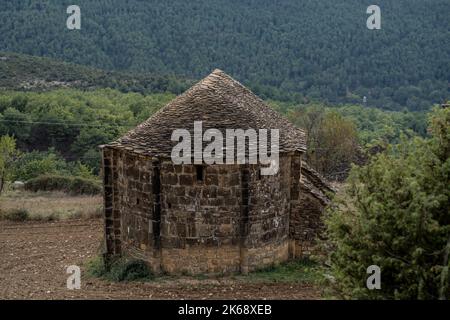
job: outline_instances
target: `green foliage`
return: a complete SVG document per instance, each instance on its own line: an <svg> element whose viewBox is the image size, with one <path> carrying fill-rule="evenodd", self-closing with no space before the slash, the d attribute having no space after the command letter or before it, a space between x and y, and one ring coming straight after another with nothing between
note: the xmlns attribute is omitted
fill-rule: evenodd
<svg viewBox="0 0 450 320"><path fill-rule="evenodd" d="M175 94L179 94L188 88L192 82L181 77L167 76L129 72L127 73L102 70L77 64L68 63L52 59L32 56L14 53L0 53L1 60L0 61L0 88L5 89L32 91L44 91L57 88L75 88L85 90L89 90L103 88L112 88L123 92L154 93L159 93L170 92ZM19 110L26 104L26 100L19 96L13 107ZM4 108L0 99L0 110Z"/></svg>
<svg viewBox="0 0 450 320"><path fill-rule="evenodd" d="M366 95L368 105L394 110L406 107L410 110L424 110L434 103L440 103L449 97L448 89L449 69L448 59L450 44L448 40L450 2L446 0L423 1L415 0L382 1L382 29L374 31L366 29L367 7L373 3L368 0L274 1L270 0L248 1L233 0L189 1L182 0L162 1L79 0L77 4L82 8L82 32L65 30L65 14L68 3L63 1L48 1L44 2L22 1L2 2L0 16L0 50L58 58L63 60L112 70L173 74L199 79L218 67L223 69L248 85L261 97L279 100L313 101L319 99L334 103L361 103ZM18 79L22 87L39 86L46 88L48 81L78 82L77 86L88 88L99 83L103 86L140 92L179 91L180 83L168 77L156 77L142 76L142 79L89 70L84 77L75 65L64 74L58 64L48 68L44 60L31 69L44 77L34 77L31 85L27 77ZM14 69L25 69L23 61L16 62L14 68L1 67L9 61L0 59L0 80L7 83L16 77Z"/></svg>
<svg viewBox="0 0 450 320"><path fill-rule="evenodd" d="M345 174L353 161L357 159L358 154L357 134L355 126L353 122L343 117L335 111L325 111L316 109L304 116L306 126L309 127L307 145L307 159L308 163L325 176L329 178L336 178L341 174Z"/></svg>
<svg viewBox="0 0 450 320"><path fill-rule="evenodd" d="M426 118L428 113L422 112L409 112L405 110L400 112L393 112L385 111L375 108L365 107L354 105L338 107L336 111L346 118L352 120L356 125L358 132L358 138L361 145L367 147L379 144L399 143L401 134L407 135L408 137L419 136L423 137L427 135L426 129L427 123Z"/></svg>
<svg viewBox="0 0 450 320"><path fill-rule="evenodd" d="M12 180L26 181L43 175L54 175L75 176L87 179L94 179L97 177L89 166L84 164L79 161L73 162L66 162L60 155L56 153L54 149L51 148L45 152L34 151L30 152L18 152L12 165L11 176Z"/></svg>
<svg viewBox="0 0 450 320"><path fill-rule="evenodd" d="M11 209L4 211L0 211L0 219L16 222L33 221L44 221L46 222L58 220L62 217L54 212L47 214L36 214L30 213L27 209L23 208L14 208L16 209Z"/></svg>
<svg viewBox="0 0 450 320"><path fill-rule="evenodd" d="M101 161L98 146L114 140L136 125L142 122L175 97L171 94L158 94L144 95L133 93L126 94L110 89L87 91L66 89L47 92L0 92L0 111L4 110L4 114L0 113L0 134L12 134L16 137L18 147L22 150L40 150L22 154L16 162L14 180L27 180L43 174L76 174L69 163L78 161L91 169L93 174L99 174ZM311 163L316 169L331 178L337 178L346 173L359 152L356 146L357 142L368 148L389 143L396 143L402 133L412 136L426 134L425 113L411 112L389 112L378 109L359 106L350 106L332 107L314 104L302 105L270 100L269 104L276 110L285 115L296 125L306 129L308 133L308 156Z"/></svg>
<svg viewBox="0 0 450 320"><path fill-rule="evenodd" d="M140 260L121 258L112 261L108 270L102 257L96 257L87 264L87 271L90 276L107 279L107 280L116 282L141 281L148 281L154 279L154 276L148 266L144 261Z"/></svg>
<svg viewBox="0 0 450 320"><path fill-rule="evenodd" d="M81 178L88 179L95 179L95 175L94 177L92 170L93 171L89 166L85 165L78 161L74 166L72 171L73 175Z"/></svg>
<svg viewBox="0 0 450 320"><path fill-rule="evenodd" d="M299 127L304 128L307 133L307 159L309 164L328 178L339 180L346 177L352 163L360 164L364 162L367 154L371 154L376 150L384 149L388 143L398 143L402 134L409 137L420 136L426 136L426 113L420 112L398 112L384 111L380 109L353 105L336 106L332 107L320 104L297 105L297 104L269 101L270 105L276 110L287 115L290 120Z"/></svg>
<svg viewBox="0 0 450 320"><path fill-rule="evenodd" d="M19 142L25 141L29 137L30 133L30 127L28 124L31 118L27 114L12 107L7 107L3 112L0 118L1 122L1 126L0 127L2 135L9 135L13 136L19 140ZM14 101L17 96L10 101L10 105L14 105Z"/></svg>
<svg viewBox="0 0 450 320"><path fill-rule="evenodd" d="M269 104L276 110L287 115L290 121L300 127L306 129L308 133L316 134L325 115L331 112L337 112L346 119L351 120L355 125L357 130L358 142L364 147L371 147L378 144L398 143L402 134L409 136L421 136L423 137L427 135L426 128L427 124L426 120L427 112L410 112L405 110L401 112L387 111L376 108L367 107L355 105L331 106L313 103L305 105L301 105L289 103L282 103L274 101L269 101Z"/></svg>
<svg viewBox="0 0 450 320"><path fill-rule="evenodd" d="M27 210L25 209L14 209L7 212L1 212L1 218L7 220L17 222L21 222L25 221L29 219L29 214Z"/></svg>
<svg viewBox="0 0 450 320"><path fill-rule="evenodd" d="M43 175L26 181L25 186L26 190L35 192L40 191L62 191L71 194L76 195L80 195L84 194L89 195L94 195L101 194L102 190L101 184L98 180L82 178L82 177L61 176L55 175Z"/></svg>
<svg viewBox="0 0 450 320"><path fill-rule="evenodd" d="M0 191L2 193L5 182L10 179L11 173L11 169L13 164L14 158L17 153L16 148L16 143L15 139L7 135L0 137Z"/></svg>
<svg viewBox="0 0 450 320"><path fill-rule="evenodd" d="M101 155L100 151L96 148L91 148L84 152L83 155L79 158L80 160L79 161L88 168L92 168L92 173L97 175L100 173Z"/></svg>
<svg viewBox="0 0 450 320"><path fill-rule="evenodd" d="M111 142L139 123L145 120L175 96L171 94L154 94L146 96L135 93L123 94L116 90L106 89L85 92L72 89L65 89L46 92L0 92L0 135L10 134L16 138L18 147L23 151L37 150L28 155L23 154L17 165L16 179L26 180L41 174L54 174L60 171L57 167L63 166L62 159L69 161L79 161L93 169L94 174L99 174L100 158L99 145ZM50 153L58 153L62 157L45 153L49 148L55 149Z"/></svg>
<svg viewBox="0 0 450 320"><path fill-rule="evenodd" d="M25 153L20 153L14 163L13 167L12 180L17 180L24 181L35 178L41 175L48 174L53 174L66 172L68 173L67 163L52 150L46 152L40 152L36 151Z"/></svg>
<svg viewBox="0 0 450 320"><path fill-rule="evenodd" d="M107 271L104 260L101 256L96 256L88 262L86 267L87 269L87 273L92 277L100 278L105 276L107 273Z"/></svg>
<svg viewBox="0 0 450 320"><path fill-rule="evenodd" d="M304 259L300 260L296 260L283 263L276 266L273 266L252 272L245 276L238 276L238 278L242 278L245 280L259 282L300 282L315 283L319 278L319 269L317 263L308 259Z"/></svg>
<svg viewBox="0 0 450 320"><path fill-rule="evenodd" d="M391 147L386 153L375 156L367 166L354 169L348 181L348 186L343 194L337 198L326 219L330 249L331 272L335 278L335 292L345 298L396 299L425 299L450 298L449 256L450 250L450 188L450 109L435 109L430 119L430 130L431 138L425 139L417 137L409 141L403 139L400 144ZM381 269L381 290L369 290L365 287L367 275L366 268L371 265L378 265Z"/></svg>

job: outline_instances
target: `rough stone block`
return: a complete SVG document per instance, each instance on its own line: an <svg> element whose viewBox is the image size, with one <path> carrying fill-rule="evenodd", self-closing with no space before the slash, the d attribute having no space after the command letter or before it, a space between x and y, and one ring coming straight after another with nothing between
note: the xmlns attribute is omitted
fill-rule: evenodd
<svg viewBox="0 0 450 320"><path fill-rule="evenodd" d="M180 175L179 178L180 185L188 186L192 186L193 184L193 177L191 175L187 175L183 174L184 175Z"/></svg>

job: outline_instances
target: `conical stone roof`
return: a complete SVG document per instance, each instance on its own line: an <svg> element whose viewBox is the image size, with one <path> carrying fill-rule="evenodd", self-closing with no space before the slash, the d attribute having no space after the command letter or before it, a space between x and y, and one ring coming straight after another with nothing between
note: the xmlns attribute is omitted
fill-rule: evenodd
<svg viewBox="0 0 450 320"><path fill-rule="evenodd" d="M187 129L193 138L194 121L202 121L203 132L211 128L219 129L223 134L225 141L225 129L280 129L280 153L296 151L304 152L306 148L304 131L296 127L285 118L268 106L247 88L220 70L216 70L208 76L169 103L144 122L116 141L106 146L128 150L138 153L158 157L170 157L172 149L178 142L171 141L172 132L176 129Z"/></svg>

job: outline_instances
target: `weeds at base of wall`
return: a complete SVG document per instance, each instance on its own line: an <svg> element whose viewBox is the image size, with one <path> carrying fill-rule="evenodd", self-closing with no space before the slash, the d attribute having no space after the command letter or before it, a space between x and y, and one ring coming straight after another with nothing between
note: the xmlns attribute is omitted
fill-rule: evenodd
<svg viewBox="0 0 450 320"><path fill-rule="evenodd" d="M146 263L141 260L122 258L116 259L110 263L110 269L106 268L104 260L102 256L97 256L87 263L87 272L89 276L103 279L115 282L144 281L149 281L154 280L154 275Z"/></svg>
<svg viewBox="0 0 450 320"><path fill-rule="evenodd" d="M234 278L251 282L288 282L297 283L301 282L304 283L316 284L321 277L319 265L314 261L307 258L289 261L251 272L247 275L238 275Z"/></svg>
<svg viewBox="0 0 450 320"><path fill-rule="evenodd" d="M212 279L230 278L238 281L249 282L276 283L305 283L313 285L317 285L323 277L320 266L315 261L308 259L290 261L251 272L247 275L235 274L237 275L211 275L203 274L192 276L183 273L181 277L190 277L200 281L206 281ZM155 281L165 279L176 279L181 276L171 275L165 275L155 276L144 261L124 258L119 258L111 262L110 269L107 270L102 256L97 256L87 263L87 271L89 276L103 279L114 282L141 281Z"/></svg>

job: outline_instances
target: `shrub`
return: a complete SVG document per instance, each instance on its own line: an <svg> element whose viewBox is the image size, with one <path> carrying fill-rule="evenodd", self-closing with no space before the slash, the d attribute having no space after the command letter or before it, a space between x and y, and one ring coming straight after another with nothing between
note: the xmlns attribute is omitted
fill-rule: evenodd
<svg viewBox="0 0 450 320"><path fill-rule="evenodd" d="M70 194L77 195L85 194L86 195L95 195L100 194L102 190L100 182L96 180L83 178L79 177L74 177L54 175L44 175L28 180L25 184L25 190L36 192L39 191L62 191Z"/></svg>
<svg viewBox="0 0 450 320"><path fill-rule="evenodd" d="M14 159L17 154L16 146L16 142L14 138L7 135L0 137L0 192L4 190L5 183L11 176L12 167L14 162Z"/></svg>
<svg viewBox="0 0 450 320"><path fill-rule="evenodd" d="M348 182L348 187L342 198L336 200L326 219L328 242L330 253L331 273L335 280L334 290L343 298L384 299L450 299L450 279L449 275L450 259L450 191L449 187L450 167L450 109L437 109L431 117L430 139L417 138L412 141L406 141L373 158L367 166L354 169ZM378 265L381 270L381 290L367 290L366 285L367 276L366 271L370 265Z"/></svg>
<svg viewBox="0 0 450 320"><path fill-rule="evenodd" d="M93 174L93 170L88 166L78 161L74 162L66 162L62 156L56 153L56 151L51 148L47 151L43 152L39 151L25 152L21 152L12 165L11 176L12 180L26 181L43 175L78 176L87 179L94 179L97 177Z"/></svg>
<svg viewBox="0 0 450 320"><path fill-rule="evenodd" d="M13 180L19 180L24 181L35 178L41 175L48 174L55 174L63 172L67 170L67 165L65 161L51 150L47 152L42 152L34 151L26 153L21 153L19 157L15 160L13 171Z"/></svg>
<svg viewBox="0 0 450 320"><path fill-rule="evenodd" d="M97 256L90 260L87 264L87 270L88 274L92 277L101 278L106 278L106 276L108 272L106 268L105 269L105 264L103 259L101 256Z"/></svg>
<svg viewBox="0 0 450 320"><path fill-rule="evenodd" d="M316 262L307 258L294 260L275 265L269 266L265 268L254 271L245 276L245 279L254 281L275 282L286 282L293 283L295 282L314 283L318 280L319 276L318 272L319 268Z"/></svg>
<svg viewBox="0 0 450 320"><path fill-rule="evenodd" d="M100 257L96 257L88 263L87 268L88 273L92 276L97 277L108 279L108 280L117 282L128 281L147 280L151 280L155 277L152 272L144 261L140 260L133 259L121 258L114 260L111 264L109 270L105 268L104 258Z"/></svg>
<svg viewBox="0 0 450 320"><path fill-rule="evenodd" d="M111 267L110 274L113 280L118 281L134 281L139 280L152 279L153 275L149 268L145 262L141 260L120 260L115 263L113 263Z"/></svg>
<svg viewBox="0 0 450 320"><path fill-rule="evenodd" d="M61 216L53 212L47 215L39 214L35 214L31 216L30 217L29 219L33 221L40 221L49 222L59 220Z"/></svg>
<svg viewBox="0 0 450 320"><path fill-rule="evenodd" d="M11 210L6 212L2 214L2 217L7 220L18 222L20 222L25 221L29 219L29 212L25 209L13 209Z"/></svg>

